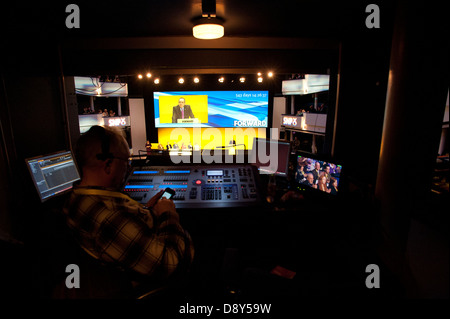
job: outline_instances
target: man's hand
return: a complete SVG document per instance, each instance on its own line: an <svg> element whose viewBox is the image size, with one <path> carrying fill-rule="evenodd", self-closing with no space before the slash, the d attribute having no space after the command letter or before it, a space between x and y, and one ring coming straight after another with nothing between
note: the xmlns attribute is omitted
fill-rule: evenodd
<svg viewBox="0 0 450 319"><path fill-rule="evenodd" d="M162 190L159 192L154 196L147 202L146 207L153 209L156 204L161 197L164 191L165 190Z"/></svg>
<svg viewBox="0 0 450 319"><path fill-rule="evenodd" d="M176 211L175 205L171 199L167 199L161 197L165 190L161 190L147 202L146 207L150 208L156 216L158 216L165 212L171 213L172 215L177 217L178 219L178 214Z"/></svg>
<svg viewBox="0 0 450 319"><path fill-rule="evenodd" d="M161 199L157 201L157 202L153 207L153 212L158 216L162 214L163 213L168 212L174 214L175 216L179 216L178 215L176 211L175 205L171 199L161 198Z"/></svg>

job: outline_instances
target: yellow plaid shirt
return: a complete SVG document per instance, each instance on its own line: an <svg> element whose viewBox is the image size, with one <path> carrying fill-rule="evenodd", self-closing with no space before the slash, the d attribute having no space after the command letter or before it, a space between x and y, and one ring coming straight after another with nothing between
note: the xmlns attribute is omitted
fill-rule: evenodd
<svg viewBox="0 0 450 319"><path fill-rule="evenodd" d="M126 270L132 270L140 274L148 276L156 275L160 278L166 278L177 270L186 270L192 262L194 251L190 236L180 225L178 215L168 212L155 216L150 210L144 209L142 205L121 193L104 189L79 187L74 189L64 209L68 224L83 249L88 253L99 260L119 267Z"/></svg>

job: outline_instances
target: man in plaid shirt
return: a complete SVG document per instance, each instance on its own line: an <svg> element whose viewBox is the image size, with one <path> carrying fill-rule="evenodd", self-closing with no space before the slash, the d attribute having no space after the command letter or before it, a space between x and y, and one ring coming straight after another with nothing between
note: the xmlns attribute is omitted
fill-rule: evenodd
<svg viewBox="0 0 450 319"><path fill-rule="evenodd" d="M129 148L125 139L119 132L109 128L94 126L79 139L75 153L82 175L80 183L75 186L64 210L67 222L84 251L101 262L139 274L141 277L163 279L175 274L185 272L192 262L194 250L189 234L182 228L173 201L165 198L160 198L162 191L155 196L144 206L121 192L119 188L125 180L128 169Z"/></svg>

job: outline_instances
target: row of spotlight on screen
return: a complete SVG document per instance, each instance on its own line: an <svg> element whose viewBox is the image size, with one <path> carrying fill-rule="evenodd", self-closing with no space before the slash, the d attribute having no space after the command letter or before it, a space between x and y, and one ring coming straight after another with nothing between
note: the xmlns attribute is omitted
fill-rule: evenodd
<svg viewBox="0 0 450 319"><path fill-rule="evenodd" d="M148 79L152 79L154 83L155 84L159 84L162 80L158 77L153 77L151 73L149 72L145 74L138 74L138 76L137 76L139 80ZM263 83L264 79L262 71L257 73L257 78L256 78L259 83ZM216 80L220 83L224 83L226 80L225 76L219 76ZM245 83L248 77L242 76L238 78L238 82ZM192 79L193 84L194 83L199 83L200 81L200 77L196 76L195 75ZM178 79L178 83L181 84L185 83L186 79L184 77L180 76ZM274 77L274 73L270 71L270 72L267 73L267 78L271 79L272 78ZM234 81L234 77L233 80L231 81Z"/></svg>

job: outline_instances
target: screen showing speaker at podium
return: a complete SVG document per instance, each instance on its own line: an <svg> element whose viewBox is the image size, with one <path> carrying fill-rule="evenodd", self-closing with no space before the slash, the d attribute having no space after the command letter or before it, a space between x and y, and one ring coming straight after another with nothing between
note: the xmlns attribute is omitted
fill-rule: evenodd
<svg viewBox="0 0 450 319"><path fill-rule="evenodd" d="M176 91L171 92L154 92L153 96L154 100L155 128L173 127L222 127L263 128L267 127L268 121L268 107L269 95L268 91Z"/></svg>

